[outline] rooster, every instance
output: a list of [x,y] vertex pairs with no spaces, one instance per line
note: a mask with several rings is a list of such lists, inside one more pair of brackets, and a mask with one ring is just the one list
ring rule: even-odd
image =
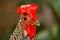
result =
[[37,12],[38,6],[38,5],[33,4],[30,4],[26,5],[21,5],[21,6],[17,8],[17,14],[21,15],[20,16],[20,19],[16,28],[11,35],[9,40],[37,40],[35,39],[36,33],[36,26],[40,26],[40,24],[38,20],[37,19],[36,10]]

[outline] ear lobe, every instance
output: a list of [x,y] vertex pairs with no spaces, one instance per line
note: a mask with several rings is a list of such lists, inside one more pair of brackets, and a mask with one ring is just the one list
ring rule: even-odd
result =
[[22,21],[20,18],[19,22],[21,23]]

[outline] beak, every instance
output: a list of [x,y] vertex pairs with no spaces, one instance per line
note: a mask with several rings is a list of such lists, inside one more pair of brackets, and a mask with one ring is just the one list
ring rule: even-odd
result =
[[40,24],[38,20],[35,20],[33,23],[33,25],[40,26]]
[[37,19],[35,22],[37,26],[40,26],[40,23]]

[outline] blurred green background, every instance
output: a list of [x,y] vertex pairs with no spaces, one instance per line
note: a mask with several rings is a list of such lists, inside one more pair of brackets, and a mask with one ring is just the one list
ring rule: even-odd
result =
[[39,8],[37,12],[38,18],[39,22],[40,20],[40,25],[41,26],[37,27],[37,32],[36,39],[39,40],[60,40],[60,0],[0,0],[0,40],[8,40],[11,33],[12,33],[16,26],[18,21],[19,21],[19,15],[17,14],[16,13],[17,6],[18,7],[21,5],[34,3],[39,5]]

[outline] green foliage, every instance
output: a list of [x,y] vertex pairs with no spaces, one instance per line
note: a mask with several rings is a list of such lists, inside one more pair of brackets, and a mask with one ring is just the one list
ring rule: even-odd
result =
[[50,3],[53,7],[56,12],[56,14],[60,20],[60,0],[51,0]]
[[60,19],[60,0],[56,0],[58,1],[53,1],[52,4],[57,13],[57,15]]

